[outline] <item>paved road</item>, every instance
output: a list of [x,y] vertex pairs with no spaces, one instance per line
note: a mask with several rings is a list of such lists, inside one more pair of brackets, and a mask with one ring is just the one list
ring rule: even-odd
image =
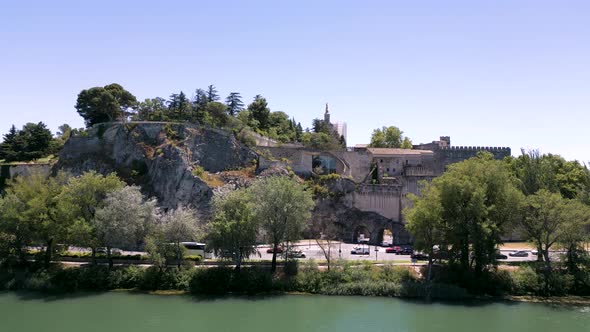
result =
[[[399,255],[385,252],[385,247],[369,245],[364,245],[334,242],[331,246],[331,258],[336,259],[341,258],[347,260],[389,261],[396,262],[411,262],[410,255]],[[297,243],[294,247],[304,252],[306,256],[305,258],[300,258],[300,260],[325,260],[324,254],[319,245],[313,240],[305,240]],[[508,259],[500,261],[511,262],[536,260],[536,255],[530,254],[530,249],[522,249],[529,252],[529,257],[509,257],[509,253],[518,250],[501,250],[501,253],[507,255]],[[272,260],[272,254],[268,253],[269,245],[262,245],[258,247],[258,254],[249,258],[253,259]],[[370,255],[354,255],[350,253],[352,249],[360,246],[369,247]],[[147,254],[139,251],[123,251],[121,254],[126,255]],[[70,247],[70,251],[91,252],[85,248],[78,248]],[[553,259],[558,259],[559,253],[552,253]]]
[[[408,262],[411,260],[410,255],[399,255],[385,252],[386,248],[378,246],[343,243],[337,243],[331,246],[331,257],[334,259],[342,258],[348,260],[355,260],[388,261],[399,262],[403,261]],[[300,260],[308,260],[312,259],[319,260],[326,260],[323,252],[317,244],[313,241],[306,243],[308,241],[301,241],[296,246],[297,249],[302,251],[306,254],[306,258],[300,258]],[[502,253],[509,257],[508,259],[500,261],[510,262],[535,260],[537,257],[531,254],[527,257],[512,257],[507,254],[516,250],[501,250]],[[266,245],[264,246],[259,246],[258,252],[260,256],[251,258],[265,259],[272,260],[272,254],[266,252],[270,247]],[[369,247],[370,251],[370,255],[354,255],[350,253],[353,248],[360,246]],[[375,248],[377,248],[378,252],[375,252]]]

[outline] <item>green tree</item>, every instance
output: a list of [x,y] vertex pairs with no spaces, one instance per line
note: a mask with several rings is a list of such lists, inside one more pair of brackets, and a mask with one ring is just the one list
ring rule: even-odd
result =
[[57,135],[65,141],[70,138],[72,133],[72,129],[70,125],[66,124],[59,125]]
[[172,94],[168,102],[167,101],[168,107],[169,117],[176,120],[183,121],[189,120],[190,115],[192,112],[192,106],[185,94],[182,91],[178,94]]
[[206,118],[211,125],[215,127],[224,127],[228,122],[228,116],[226,112],[226,105],[219,102],[210,102],[205,105],[204,112],[208,115]]
[[373,132],[369,146],[375,148],[412,148],[410,139],[403,136],[403,132],[398,127],[392,126],[375,129]]
[[490,153],[481,153],[476,157],[449,166],[447,172],[432,181],[432,185],[425,187],[420,198],[414,199],[414,206],[406,211],[415,233],[417,243],[428,251],[433,249],[429,246],[439,237],[430,236],[429,229],[440,228],[440,220],[444,222],[441,250],[449,252],[452,263],[457,256],[462,271],[468,271],[473,268],[477,279],[489,264],[495,263],[496,248],[507,227],[513,225],[519,217],[518,213],[522,194],[517,190],[510,172],[502,162],[494,160]]
[[176,209],[170,210],[162,215],[159,220],[160,225],[164,240],[166,245],[172,244],[173,247],[172,252],[176,260],[179,268],[184,256],[184,248],[180,243],[194,241],[202,236],[199,225],[199,221],[194,210],[180,206]]
[[13,125],[9,132],[5,135],[3,143],[0,146],[0,157],[6,161],[28,161],[40,158],[49,154],[54,150],[53,138],[51,132],[42,121],[36,124],[32,123],[25,124],[21,130],[17,130]]
[[17,155],[20,147],[18,145],[18,131],[14,125],[12,125],[8,133],[4,135],[3,141],[0,145],[0,159],[4,159],[7,161],[13,161],[18,159]]
[[412,149],[413,147],[412,142],[408,137],[404,137],[401,147],[403,149]]
[[528,151],[522,150],[522,154],[516,158],[508,158],[507,162],[510,166],[513,173],[520,180],[520,188],[525,195],[532,195],[543,189],[556,193],[559,193],[565,198],[571,199],[584,197],[590,190],[590,174],[587,169],[577,161],[567,161],[563,158],[557,155],[548,154],[543,156],[536,150],[532,150]]
[[268,104],[265,98],[260,95],[256,95],[252,103],[248,105],[247,109],[251,118],[257,122],[251,122],[251,124],[257,123],[257,127],[251,127],[254,129],[258,129],[264,132],[269,129],[269,123],[270,109],[268,108]]
[[98,123],[113,121],[122,116],[127,115],[128,111],[135,106],[137,102],[136,98],[119,84],[114,83],[103,87],[95,87],[83,90],[79,93],[75,107],[78,112],[84,119],[87,126],[88,127]]
[[443,213],[440,192],[437,188],[426,182],[422,191],[422,196],[420,197],[413,195],[409,195],[412,202],[412,208],[404,210],[406,222],[406,229],[414,236],[414,249],[428,254],[428,268],[427,281],[431,281],[433,260],[435,255],[435,246],[441,248],[445,248],[448,240],[445,239],[446,226],[442,217]]
[[146,99],[138,104],[137,108],[137,112],[135,116],[134,115],[134,120],[141,121],[167,121],[169,118],[169,112],[166,103],[165,99],[159,97],[155,97],[157,98]]
[[215,250],[217,255],[233,259],[236,266],[236,270],[240,270],[243,259],[248,257],[256,252],[256,242],[259,224],[253,213],[253,199],[249,190],[244,189],[240,189],[221,196],[217,196],[214,200],[214,210],[215,210],[213,222],[209,226],[209,233],[208,237],[211,247]]
[[207,102],[215,102],[219,101],[220,98],[214,85],[209,85],[207,88]]
[[104,201],[109,193],[115,191],[119,190],[125,186],[125,183],[118,178],[114,173],[104,176],[92,171],[70,179],[67,184],[59,196],[60,204],[64,205],[65,216],[62,216],[73,223],[72,224],[68,242],[79,246],[90,247],[92,251],[93,262],[95,262],[96,247],[100,246],[96,231],[95,222],[95,217],[96,211],[104,206]]
[[156,200],[144,200],[139,187],[133,186],[127,186],[120,189],[108,193],[105,199],[102,207],[96,210],[94,221],[94,225],[98,243],[107,248],[107,257],[109,261],[109,267],[112,268],[113,264],[111,249],[115,247],[132,248],[137,247],[138,243],[145,238],[155,223],[156,213]]
[[279,177],[275,176],[262,179],[255,182],[251,188],[253,197],[256,197],[256,203],[253,209],[255,218],[260,222],[266,234],[268,240],[272,245],[274,250],[272,260],[271,270],[273,273],[276,269],[276,256],[279,245],[284,242],[291,242],[300,239],[302,232],[311,216],[311,210],[314,205],[311,191],[306,190],[304,187],[288,177]]
[[48,154],[52,137],[51,132],[42,121],[36,124],[32,123],[27,123],[19,133],[18,135],[24,144],[21,151],[23,156],[22,160],[31,160],[40,158]]
[[[34,243],[43,245],[45,249],[44,263],[47,268],[51,260],[55,243],[65,243],[70,224],[67,219],[62,218],[61,207],[58,197],[67,178],[60,172],[54,177],[50,177],[37,173],[33,173],[29,175],[16,177],[9,185],[0,215],[2,233],[10,234],[13,239],[17,240],[14,247],[18,253],[22,252],[23,246]],[[21,233],[24,229],[27,233]]]
[[243,109],[244,105],[244,103],[242,102],[240,93],[236,92],[231,92],[226,99],[227,110],[229,115],[233,117],[233,116],[237,116],[238,113]]
[[193,101],[193,105],[195,109],[199,109],[202,108],[209,102],[207,93],[202,89],[198,89],[195,91],[195,95]]
[[537,247],[539,254],[539,258],[542,258],[550,269],[550,259],[549,252],[550,248],[558,242],[561,235],[561,230],[566,221],[565,216],[565,212],[567,201],[557,193],[552,193],[545,189],[541,189],[537,193],[527,196],[524,208],[524,215],[521,221],[521,226],[529,240]]
[[8,190],[0,200],[0,232],[5,243],[8,254],[13,254],[22,262],[26,262],[25,253],[25,248],[33,243],[34,238],[33,227],[33,223],[23,215],[27,208],[26,203],[16,194]]
[[[564,223],[560,226],[560,234],[557,245],[566,251],[566,265],[569,273],[574,276],[578,276],[581,270],[580,265],[582,265],[587,258],[588,254],[584,246],[590,239],[590,235],[588,231],[590,226],[590,207],[578,200],[568,200],[565,204],[563,211],[563,215]],[[576,278],[575,282],[579,284],[580,278]]]

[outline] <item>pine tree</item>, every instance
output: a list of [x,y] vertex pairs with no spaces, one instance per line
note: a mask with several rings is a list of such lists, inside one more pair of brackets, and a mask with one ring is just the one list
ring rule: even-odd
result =
[[218,101],[220,99],[216,89],[213,85],[209,85],[207,89],[207,101],[210,102]]
[[244,104],[241,99],[241,95],[237,92],[231,92],[227,98],[226,99],[227,111],[230,116],[236,116],[243,108]]
[[18,131],[14,125],[12,125],[8,133],[4,135],[3,143],[0,143],[0,159],[4,159],[8,161],[14,158],[16,145]]
[[258,125],[256,129],[267,130],[269,127],[269,122],[270,110],[267,103],[266,99],[260,95],[256,95],[253,102],[248,105],[248,110],[252,118],[257,121]]

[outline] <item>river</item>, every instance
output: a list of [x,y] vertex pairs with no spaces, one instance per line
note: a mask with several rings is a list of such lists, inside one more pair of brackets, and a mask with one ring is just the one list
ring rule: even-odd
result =
[[386,331],[395,332],[450,331],[454,332],[519,331],[551,332],[562,331],[590,331],[590,307],[556,307],[539,304],[517,303],[513,304],[501,303],[470,305],[433,303],[427,304],[388,298],[356,297],[338,297],[295,295],[260,298],[195,299],[189,296],[164,296],[121,293],[109,293],[97,295],[83,295],[63,298],[43,297],[32,294],[0,293],[0,331],[13,332],[97,332],[117,331],[126,332],[140,331],[145,332],[218,331],[245,332],[249,331],[264,332],[316,331],[355,332],[361,331],[372,332]]

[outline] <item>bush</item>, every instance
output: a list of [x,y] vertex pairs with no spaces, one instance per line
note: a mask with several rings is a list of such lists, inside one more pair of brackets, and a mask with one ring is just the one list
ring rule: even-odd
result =
[[247,294],[251,295],[269,292],[273,290],[273,283],[272,276],[268,270],[252,268],[243,268],[239,271],[232,271],[232,277],[230,291],[234,293]]
[[511,272],[511,276],[513,281],[512,293],[515,295],[539,294],[541,290],[541,283],[539,277],[534,269],[530,266],[523,266],[518,269]]
[[139,282],[138,287],[143,290],[188,290],[188,284],[192,277],[192,270],[174,268],[162,269],[160,267],[152,266],[145,270],[142,277]]
[[142,268],[135,266],[127,266],[129,267],[119,268],[111,271],[109,278],[109,288],[114,289],[127,289],[136,288],[143,276],[144,272]]
[[291,259],[292,260],[288,260],[284,263],[284,267],[283,271],[285,275],[289,277],[296,276],[298,272],[299,268],[299,262],[300,261]]
[[200,271],[195,272],[189,283],[189,289],[192,294],[221,295],[228,293],[230,289],[231,276],[232,272],[231,269],[224,267],[214,267],[198,270]]

